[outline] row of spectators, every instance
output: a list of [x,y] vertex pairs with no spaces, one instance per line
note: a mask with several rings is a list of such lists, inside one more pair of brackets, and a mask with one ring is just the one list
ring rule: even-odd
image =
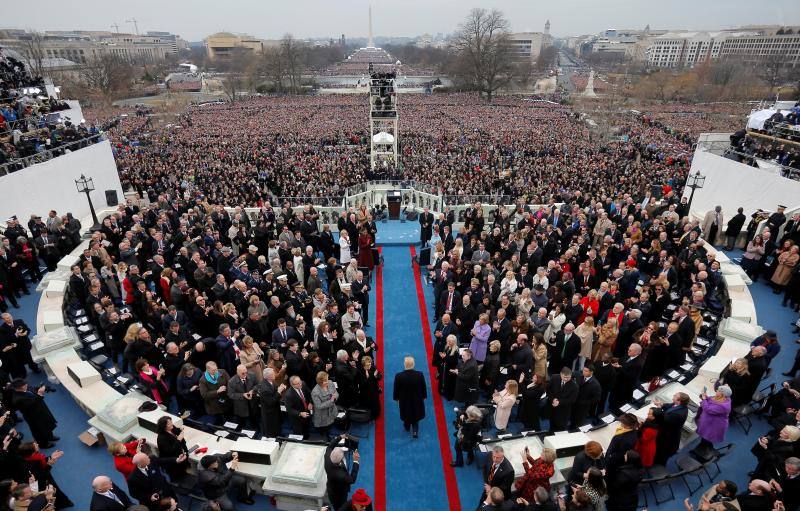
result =
[[27,68],[22,62],[0,50],[0,164],[13,163],[5,169],[12,172],[26,166],[22,158],[53,150],[49,155],[56,156],[64,153],[59,148],[71,143],[70,149],[73,150],[84,145],[75,146],[74,142],[84,141],[87,145],[93,141],[87,137],[97,134],[98,130],[92,125],[84,125],[82,119],[64,119],[56,113],[70,108],[66,102],[47,96],[43,79],[31,76]]

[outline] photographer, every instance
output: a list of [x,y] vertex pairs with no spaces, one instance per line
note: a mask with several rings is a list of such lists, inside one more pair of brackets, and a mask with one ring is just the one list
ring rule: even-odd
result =
[[[325,468],[327,479],[327,491],[329,500],[333,509],[341,509],[347,500],[351,485],[356,482],[360,464],[360,455],[357,449],[359,443],[346,434],[342,434],[331,441],[326,450],[325,461]],[[349,471],[345,459],[345,449],[353,451],[352,466]]]
[[[208,500],[214,500],[219,504],[221,511],[234,511],[235,507],[228,495],[228,491],[232,488],[237,489],[237,500],[250,505],[254,504],[246,479],[242,476],[236,473],[238,466],[238,453],[230,452],[226,454],[208,455],[202,457],[200,463],[202,468],[198,474],[198,486]],[[225,465],[230,462],[230,466]]]
[[467,451],[467,464],[471,464],[474,460],[475,448],[480,438],[481,430],[482,412],[474,405],[468,407],[465,413],[459,416],[455,424],[458,429],[454,446],[456,455],[456,460],[451,462],[451,466],[456,467],[464,466],[463,451]]
[[30,391],[26,380],[17,377],[12,383],[12,407],[22,413],[23,417],[28,424],[35,440],[43,450],[53,447],[53,443],[60,438],[52,434],[58,423],[45,403],[43,396],[48,388],[44,383],[37,388],[35,392]]

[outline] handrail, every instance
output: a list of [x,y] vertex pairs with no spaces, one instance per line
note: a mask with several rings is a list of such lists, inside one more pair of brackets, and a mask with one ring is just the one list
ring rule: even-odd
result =
[[59,156],[66,150],[77,147],[79,149],[98,142],[104,139],[104,134],[91,135],[84,138],[48,149],[32,155],[15,159],[0,166],[0,177],[5,176],[11,173],[18,171],[35,164],[44,162]]

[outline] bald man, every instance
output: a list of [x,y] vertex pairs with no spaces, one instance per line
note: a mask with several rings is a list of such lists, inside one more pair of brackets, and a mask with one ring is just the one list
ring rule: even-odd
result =
[[101,475],[94,478],[92,483],[93,493],[90,505],[90,511],[124,511],[133,504],[127,494],[114,484],[108,476]]
[[140,505],[146,506],[152,511],[159,511],[159,502],[162,497],[177,497],[164,476],[157,467],[151,464],[150,458],[146,453],[139,452],[133,456],[132,462],[135,466],[128,478],[128,487],[130,495],[138,501]]

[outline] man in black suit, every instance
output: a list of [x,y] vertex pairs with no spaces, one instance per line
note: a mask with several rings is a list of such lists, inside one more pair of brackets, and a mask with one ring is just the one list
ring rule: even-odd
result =
[[655,464],[666,466],[668,459],[678,451],[682,432],[682,428],[688,417],[688,405],[690,400],[688,395],[682,392],[679,392],[674,395],[671,403],[664,404],[658,400],[654,400],[654,404],[661,407],[663,414],[656,442],[656,452],[654,460]]
[[53,447],[53,442],[58,441],[59,437],[54,436],[53,432],[57,426],[57,422],[44,400],[45,385],[41,385],[35,391],[30,391],[26,380],[18,378],[11,382],[12,389],[11,398],[12,409],[18,410],[28,424],[34,439],[43,450]]
[[394,381],[393,394],[393,399],[398,402],[400,413],[400,417],[404,424],[404,429],[407,431],[411,430],[413,434],[413,438],[418,438],[419,423],[425,416],[424,400],[427,399],[427,388],[423,373],[414,369],[414,359],[410,356],[405,356],[404,363],[405,370],[397,374]]
[[547,395],[550,408],[550,432],[563,431],[567,429],[572,412],[572,408],[578,397],[578,387],[572,378],[572,370],[567,367],[563,367],[558,375],[553,375],[550,379],[547,389]]
[[736,496],[739,507],[742,511],[772,511],[774,508],[772,502],[771,496],[772,489],[769,483],[760,479],[754,479],[748,484],[747,491]]
[[601,398],[602,392],[602,388],[599,381],[594,376],[594,370],[592,365],[585,365],[580,373],[575,377],[575,381],[578,387],[578,396],[572,410],[572,427],[577,428],[584,425],[589,414],[594,411]]
[[357,449],[353,452],[353,459],[352,468],[348,471],[344,450],[338,446],[346,441],[347,435],[342,434],[331,441],[327,447],[324,462],[324,466],[327,478],[327,490],[328,496],[332,509],[342,509],[342,506],[346,503],[351,487],[356,481],[360,465],[360,455]]
[[438,354],[445,350],[446,340],[449,335],[458,335],[458,330],[455,324],[451,321],[451,317],[449,313],[443,313],[441,318],[434,327],[434,347],[433,354],[434,362],[438,361]]
[[521,375],[528,375],[532,369],[533,359],[532,349],[530,345],[526,334],[519,334],[516,339],[516,343],[511,346],[510,362],[511,366],[509,369],[509,378],[518,382]]
[[617,408],[631,401],[634,389],[638,387],[640,383],[640,377],[643,366],[643,358],[640,356],[642,351],[641,345],[634,343],[629,346],[628,351],[628,358],[623,363],[618,365],[619,370],[614,390],[611,394],[610,399],[610,407]]
[[465,408],[475,403],[478,397],[479,375],[478,364],[473,355],[473,353],[470,349],[466,349],[461,352],[461,360],[457,369],[451,369],[450,372],[456,374],[456,382],[454,400],[460,402],[464,402]]
[[189,321],[187,316],[185,312],[178,310],[174,305],[170,305],[167,313],[162,316],[162,326],[164,330],[167,330],[173,322],[177,322],[183,328],[187,328],[189,325]]
[[3,362],[4,368],[13,377],[25,377],[26,373],[25,364],[35,373],[42,372],[34,362],[31,355],[32,344],[29,337],[30,333],[30,329],[24,321],[20,319],[15,319],[10,313],[6,312],[0,316],[0,358]]
[[432,237],[432,233],[434,218],[433,214],[430,212],[428,207],[425,207],[423,213],[419,215],[420,233],[420,243],[423,248]]
[[159,511],[159,502],[162,497],[175,497],[175,494],[167,480],[155,466],[150,463],[150,457],[146,454],[139,452],[133,456],[132,461],[135,467],[131,472],[127,480],[129,492],[132,497],[139,501],[140,505],[146,506],[152,511]]
[[441,298],[449,287],[449,284],[452,277],[452,273],[449,268],[449,262],[443,261],[440,268],[430,273],[429,275],[432,281],[434,289],[434,321],[438,320],[439,316],[438,313],[441,309],[440,300]]
[[80,301],[81,304],[84,304],[88,295],[88,279],[85,278],[82,273],[79,265],[73,265],[71,268],[72,273],[69,279],[69,289],[73,297]]
[[284,396],[284,402],[286,409],[292,428],[292,433],[296,435],[302,435],[304,439],[308,438],[311,419],[311,413],[313,409],[310,390],[305,385],[299,376],[292,376],[290,379],[291,388],[288,388]]
[[618,371],[614,364],[618,360],[609,354],[605,354],[599,363],[595,367],[594,375],[601,387],[601,396],[596,408],[592,412],[593,417],[599,417],[605,410],[606,403],[610,394],[615,387]]
[[438,305],[435,317],[440,318],[445,314],[452,314],[458,311],[462,304],[461,293],[456,290],[454,281],[447,282],[447,289],[443,291],[440,294],[437,301]]
[[371,287],[364,279],[363,271],[358,271],[354,280],[351,284],[351,290],[354,298],[361,306],[361,315],[364,326],[369,326],[369,292]]
[[550,365],[554,369],[561,367],[566,367],[572,369],[577,358],[580,352],[581,342],[579,337],[574,334],[574,325],[571,323],[567,323],[562,331],[557,332],[555,336],[555,341],[552,350]]
[[126,493],[114,484],[108,476],[96,476],[92,483],[93,493],[90,505],[90,511],[126,511],[133,503]]
[[487,463],[483,470],[483,491],[478,506],[482,506],[492,488],[498,488],[502,491],[504,496],[511,496],[511,489],[514,482],[514,469],[510,462],[505,456],[503,448],[498,445],[493,447],[491,455],[491,463]]
[[292,327],[287,325],[285,318],[280,318],[277,322],[277,328],[272,333],[271,340],[272,347],[277,349],[282,352],[285,352],[287,348],[287,344],[290,339],[297,339],[297,335],[296,330]]
[[229,452],[225,454],[205,455],[201,458],[198,470],[197,484],[207,499],[216,501],[222,511],[235,511],[236,507],[230,499],[228,495],[230,489],[235,488],[237,492],[237,500],[250,505],[254,504],[246,478],[238,473],[238,452]]
[[260,403],[261,423],[262,433],[269,438],[274,438],[280,435],[281,429],[282,419],[280,406],[282,393],[286,390],[286,385],[282,383],[279,387],[275,382],[275,372],[273,368],[266,368],[264,371],[264,379],[259,386],[257,390]]

